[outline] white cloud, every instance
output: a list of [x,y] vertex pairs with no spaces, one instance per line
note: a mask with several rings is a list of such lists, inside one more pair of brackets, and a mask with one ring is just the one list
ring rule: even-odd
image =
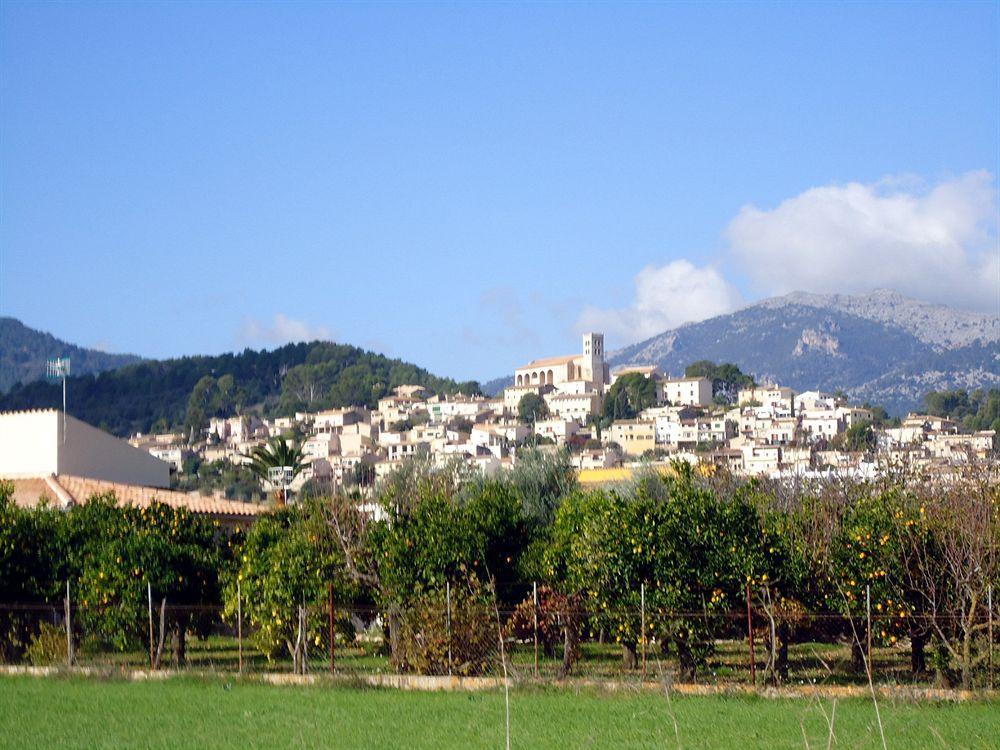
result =
[[587,306],[577,320],[577,329],[603,331],[618,342],[630,343],[642,340],[687,322],[694,322],[729,312],[743,304],[742,296],[736,288],[722,277],[716,269],[710,266],[698,267],[686,260],[677,260],[660,267],[647,266],[635,278],[635,299],[629,307],[622,309],[603,309]]
[[768,211],[746,205],[733,220],[726,231],[733,257],[761,293],[777,294],[793,291],[864,293],[876,288],[889,288],[917,298],[996,313],[1000,304],[1000,250],[997,239],[997,190],[991,174],[977,170],[925,189],[911,178],[887,178],[872,184],[853,183],[812,188]]
[[262,344],[279,345],[288,343],[319,340],[331,340],[333,336],[331,331],[323,326],[312,326],[308,323],[290,318],[281,313],[277,313],[270,324],[263,323],[253,318],[246,318],[237,336],[241,344]]

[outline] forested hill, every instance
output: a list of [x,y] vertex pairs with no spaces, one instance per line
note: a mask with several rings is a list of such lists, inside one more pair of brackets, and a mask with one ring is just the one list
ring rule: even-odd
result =
[[[68,413],[118,435],[173,429],[202,423],[209,418],[254,410],[269,415],[289,415],[297,411],[356,405],[375,406],[378,399],[400,384],[419,384],[436,393],[478,393],[479,384],[436,377],[421,367],[348,345],[323,342],[290,344],[271,351],[247,349],[241,353],[146,361],[99,374],[70,377],[68,384]],[[55,407],[62,402],[59,386],[41,381],[18,386],[0,397],[0,410]]]
[[28,383],[45,377],[47,359],[57,357],[71,357],[72,370],[82,375],[101,372],[139,361],[139,357],[129,354],[114,354],[72,345],[47,333],[33,329],[13,318],[0,316],[0,394],[19,383]]

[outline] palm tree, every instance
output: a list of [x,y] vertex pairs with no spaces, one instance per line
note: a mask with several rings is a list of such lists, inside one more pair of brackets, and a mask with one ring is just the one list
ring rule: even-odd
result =
[[[283,437],[276,436],[269,439],[265,444],[256,446],[250,453],[242,455],[250,461],[250,470],[264,483],[271,482],[270,470],[281,467],[287,467],[291,469],[291,476],[286,478],[287,483],[299,475],[305,467],[305,457],[301,447],[290,443]],[[285,506],[287,499],[287,485],[283,484],[276,491],[276,501],[279,506]]]

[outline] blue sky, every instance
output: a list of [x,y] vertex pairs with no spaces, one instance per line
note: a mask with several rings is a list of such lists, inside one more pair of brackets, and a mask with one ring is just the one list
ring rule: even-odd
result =
[[531,357],[575,351],[582,328],[606,329],[610,347],[790,289],[861,292],[876,286],[996,313],[1000,282],[996,224],[1000,134],[1000,12],[998,3],[671,4],[35,4],[4,2],[0,12],[0,312],[77,343],[152,356],[218,352],[318,335],[383,351],[457,377],[495,377]]

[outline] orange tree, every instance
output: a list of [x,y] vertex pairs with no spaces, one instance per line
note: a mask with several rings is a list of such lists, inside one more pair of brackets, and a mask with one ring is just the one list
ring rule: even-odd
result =
[[218,603],[218,577],[221,535],[218,525],[193,514],[185,508],[175,508],[156,502],[144,507],[118,506],[113,493],[92,497],[84,504],[71,509],[67,519],[67,548],[79,625],[84,633],[123,650],[148,642],[147,587],[151,587],[154,605],[170,605],[168,625],[174,633],[175,658],[180,663],[184,662],[187,631],[191,625],[204,626],[201,607]]
[[[0,604],[25,604],[58,601],[65,581],[63,513],[47,507],[29,510],[18,507],[13,500],[13,483],[0,481]],[[41,620],[38,612],[0,607],[0,660],[7,661],[19,658],[37,631]]]
[[[900,572],[905,592],[915,612],[909,619],[912,645],[916,633],[921,647],[925,641],[933,645],[932,664],[939,680],[947,684],[960,684],[965,690],[984,677],[990,657],[989,632],[991,593],[1000,587],[1000,487],[994,467],[971,467],[962,478],[945,485],[915,485],[896,514],[898,540],[902,553]],[[923,655],[910,646],[914,670],[923,667]]]
[[[342,549],[350,576],[370,593],[383,616],[389,649],[397,666],[404,667],[398,657],[416,652],[399,641],[400,634],[419,632],[404,621],[417,617],[421,602],[437,602],[436,595],[451,585],[454,594],[492,604],[494,592],[502,601],[516,601],[519,595],[519,565],[530,529],[522,499],[511,483],[488,480],[458,482],[454,472],[411,462],[386,481],[377,500],[378,515],[358,507],[358,503],[345,498],[334,498],[326,505],[327,521]],[[495,633],[496,624],[478,623]],[[422,656],[406,662],[423,663]]]
[[[234,548],[233,563],[225,573],[223,590],[226,616],[234,620],[240,608],[251,643],[271,660],[286,650],[297,667],[310,639],[314,645],[327,624],[323,616],[332,584],[337,602],[351,601],[355,591],[344,578],[342,559],[319,512],[318,501],[307,499],[294,507],[282,507],[258,519]],[[306,607],[308,614],[301,632],[299,625],[299,607]]]
[[761,531],[755,508],[743,496],[723,500],[697,480],[687,464],[676,464],[672,476],[648,475],[627,491],[577,493],[566,499],[558,510],[542,563],[552,584],[587,611],[591,628],[600,629],[623,645],[626,665],[636,664],[636,646],[641,643],[641,596],[645,585],[646,637],[656,637],[663,648],[676,651],[683,673],[691,678],[712,652],[715,636],[724,624],[727,612],[739,600],[746,576],[767,577],[768,555],[760,553]]
[[751,558],[741,568],[750,591],[752,604],[758,620],[763,619],[764,639],[770,653],[766,654],[765,671],[773,683],[788,679],[788,646],[796,639],[817,629],[827,633],[829,621],[826,616],[830,590],[827,562],[834,515],[830,498],[809,488],[805,492],[793,490],[789,498],[783,494],[788,487],[753,479],[736,490],[756,508],[761,543],[749,547]]
[[[865,661],[864,651],[869,637],[873,645],[893,644],[906,633],[912,609],[902,585],[903,575],[896,514],[902,512],[901,496],[894,489],[878,494],[865,485],[849,500],[831,543],[829,562],[830,588],[825,597],[829,611],[841,613],[847,620],[847,634],[852,644],[852,659],[856,669],[863,669]],[[871,625],[869,633],[869,609]]]
[[0,603],[28,603],[58,601],[65,581],[63,513],[47,506],[30,510],[18,507],[13,500],[13,484],[0,480]]

